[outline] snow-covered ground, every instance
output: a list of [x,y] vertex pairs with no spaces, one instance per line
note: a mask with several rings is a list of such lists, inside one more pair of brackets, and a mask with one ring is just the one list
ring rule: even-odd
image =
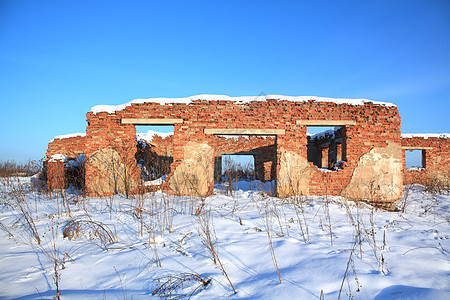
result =
[[[171,196],[158,192],[128,199],[119,195],[101,198],[84,198],[69,191],[50,195],[31,188],[30,178],[21,178],[13,183],[1,178],[0,235],[0,299],[52,299],[56,293],[56,281],[63,299],[137,299],[158,298],[151,294],[168,279],[183,284],[172,296],[188,295],[193,293],[191,299],[321,299],[321,292],[324,299],[350,298],[361,299],[450,299],[450,245],[449,214],[450,196],[423,193],[421,186],[405,186],[405,200],[397,204],[405,210],[394,212],[376,210],[362,203],[357,205],[340,197],[301,197],[281,200],[269,196],[260,190],[270,191],[270,186],[255,182],[251,185],[245,181],[237,183],[232,195],[224,195],[225,187],[217,187],[216,194],[205,199]],[[62,236],[67,224],[80,225],[78,232],[65,232],[79,237],[71,239]],[[31,234],[32,228],[29,223],[34,224],[41,242]],[[216,251],[216,265],[209,247]],[[207,232],[211,238],[208,244]]]

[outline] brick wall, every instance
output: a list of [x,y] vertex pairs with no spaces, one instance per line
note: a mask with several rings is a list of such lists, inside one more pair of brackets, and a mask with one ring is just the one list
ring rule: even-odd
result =
[[[138,183],[140,170],[136,166],[136,156],[137,146],[135,124],[122,124],[122,119],[181,119],[182,123],[174,123],[174,135],[166,138],[155,136],[151,142],[152,150],[160,156],[173,156],[173,162],[170,167],[172,174],[184,160],[184,151],[189,141],[208,145],[214,148],[214,162],[216,170],[221,170],[221,154],[249,154],[254,156],[257,178],[263,180],[277,179],[283,164],[281,157],[288,152],[307,159],[308,140],[306,134],[308,122],[316,121],[315,125],[332,120],[345,120],[347,125],[341,127],[342,141],[335,145],[330,145],[329,153],[336,152],[336,156],[345,160],[344,168],[336,171],[326,171],[309,162],[309,194],[322,195],[339,195],[349,184],[362,157],[377,148],[386,147],[390,144],[399,144],[404,148],[424,149],[426,164],[426,168],[422,170],[406,170],[405,161],[405,150],[402,151],[404,183],[423,182],[433,173],[448,173],[450,169],[450,140],[449,136],[431,137],[410,136],[401,138],[400,129],[400,117],[396,107],[376,104],[368,102],[363,105],[340,104],[331,102],[290,102],[285,100],[267,99],[267,101],[256,101],[245,103],[236,103],[232,101],[212,101],[196,100],[188,104],[166,104],[150,103],[134,104],[113,113],[102,112],[95,114],[91,112],[86,114],[88,123],[85,136],[58,138],[49,143],[47,151],[48,185],[51,189],[63,187],[61,171],[65,167],[62,161],[48,163],[53,154],[62,154],[69,158],[75,158],[81,154],[86,153],[86,187],[88,195],[105,195],[113,192],[106,189],[99,192],[91,182],[108,181],[111,171],[99,168],[98,159],[108,154],[117,158],[120,169]],[[286,133],[269,136],[240,136],[232,139],[205,133],[205,129],[282,129]],[[170,187],[166,185],[164,189],[170,193]],[[214,184],[210,177],[210,187]]]
[[[408,148],[403,150],[403,168],[405,184],[418,183],[425,183],[429,177],[439,174],[450,176],[450,138],[446,136],[434,136],[426,137],[418,135],[419,136],[410,135],[410,137],[402,137],[401,141],[403,148]],[[424,161],[422,163],[423,169],[406,169],[406,157],[405,153],[409,149],[423,150],[423,156]]]
[[44,171],[47,177],[47,187],[49,191],[56,189],[64,189],[67,185],[67,180],[65,162],[61,160],[51,160],[52,156],[59,154],[64,155],[68,159],[76,159],[80,155],[85,153],[86,136],[82,135],[80,136],[65,137],[59,138],[57,137],[48,144],[44,166]]
[[[116,177],[121,181],[123,180],[112,173],[114,169],[118,169],[122,172],[127,172],[133,182],[139,182],[140,170],[136,166],[135,154],[137,149],[136,132],[135,126],[131,124],[122,124],[121,119],[118,115],[102,112],[96,115],[88,113],[87,117],[88,125],[86,131],[86,149],[85,168],[86,191],[87,195],[95,195],[99,194],[106,195],[111,194],[117,191],[116,185],[111,193],[107,188],[103,188],[104,182],[109,180],[108,176],[112,176]],[[94,166],[94,161],[100,161],[99,164],[104,164],[107,155],[111,155],[111,153],[116,154],[111,156],[110,164],[106,168],[102,170]],[[108,152],[102,152],[106,149],[111,150]],[[122,177],[126,174],[118,174]],[[124,191],[121,188],[121,192],[130,192]],[[114,185],[119,184],[114,181]]]
[[48,180],[47,181],[47,187],[49,191],[52,191],[56,189],[62,189],[66,188],[65,174],[65,170],[64,161],[49,161],[45,163],[46,171]]
[[[220,178],[222,167],[221,155],[252,155],[254,158],[254,164],[256,176],[256,179],[263,181],[267,181],[275,179],[276,151],[276,136],[218,136],[213,136],[213,141],[215,153],[215,178]],[[155,134],[151,140],[145,142],[150,146],[149,150],[160,157],[172,157],[173,153],[173,136],[169,136],[164,138]]]
[[73,136],[75,137],[60,138],[56,138],[49,143],[46,154],[47,159],[50,159],[51,156],[57,154],[61,154],[69,158],[76,158],[81,154],[85,154],[85,148],[86,136]]
[[148,140],[144,141],[151,146],[153,152],[159,156],[172,156],[173,154],[173,135],[172,135],[166,137],[162,137],[158,135],[154,135],[151,140],[147,141]]
[[[120,111],[112,113],[101,112],[96,114],[90,112],[86,115],[88,123],[86,141],[86,183],[101,175],[91,164],[89,159],[96,151],[106,148],[114,148],[120,156],[121,161],[126,164],[135,164],[136,134],[134,124],[121,124],[121,119],[127,118],[140,119],[158,118],[167,119],[183,119],[183,124],[174,124],[172,173],[182,163],[185,145],[189,142],[206,143],[218,151],[224,145],[213,135],[203,133],[205,129],[224,129],[228,128],[239,129],[284,129],[285,133],[276,136],[276,156],[274,170],[275,178],[280,171],[280,159],[282,151],[289,151],[303,157],[307,158],[307,148],[306,125],[296,125],[297,120],[317,121],[338,120],[355,121],[354,125],[344,126],[343,155],[348,159],[345,168],[336,172],[322,172],[310,163],[313,170],[311,175],[310,194],[326,194],[339,195],[351,179],[360,158],[376,147],[385,147],[390,143],[400,144],[400,117],[396,107],[379,105],[369,102],[362,105],[339,104],[331,102],[292,102],[269,99],[265,101],[256,101],[243,104],[230,101],[210,101],[196,100],[189,104],[168,104],[162,105],[154,103],[133,104]],[[139,177],[136,172],[132,176]],[[211,186],[214,178],[210,178]]]

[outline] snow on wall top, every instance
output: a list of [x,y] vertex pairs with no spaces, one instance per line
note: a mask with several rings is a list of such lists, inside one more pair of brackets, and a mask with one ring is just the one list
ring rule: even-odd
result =
[[404,138],[411,138],[418,137],[426,139],[431,138],[450,138],[450,133],[443,133],[435,134],[431,133],[423,134],[425,133],[420,133],[418,134],[402,134],[401,137]]
[[79,136],[81,137],[86,136],[86,133],[74,133],[70,134],[60,135],[54,137],[50,142],[50,143],[54,141],[56,139],[62,139],[74,137],[79,137]]
[[195,100],[203,100],[212,101],[216,100],[223,101],[232,101],[241,104],[247,103],[253,101],[266,101],[266,99],[270,99],[285,100],[293,102],[305,102],[309,100],[313,100],[319,102],[331,102],[339,104],[362,105],[365,103],[372,103],[392,107],[397,107],[394,104],[386,102],[382,102],[365,99],[355,99],[333,98],[310,96],[292,96],[276,95],[232,97],[225,95],[211,95],[205,94],[203,95],[198,95],[182,98],[160,98],[136,99],[121,105],[97,105],[91,108],[90,112],[95,113],[104,112],[113,113],[117,111],[120,111],[133,104],[138,104],[150,102],[162,104],[179,103],[188,104]]

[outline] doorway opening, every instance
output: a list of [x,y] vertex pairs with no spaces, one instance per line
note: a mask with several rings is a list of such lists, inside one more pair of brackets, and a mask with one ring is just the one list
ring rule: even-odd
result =
[[137,149],[135,156],[138,165],[141,169],[141,180],[143,181],[143,185],[159,185],[163,183],[166,177],[170,172],[170,166],[173,161],[173,141],[174,125],[135,125],[136,129]]

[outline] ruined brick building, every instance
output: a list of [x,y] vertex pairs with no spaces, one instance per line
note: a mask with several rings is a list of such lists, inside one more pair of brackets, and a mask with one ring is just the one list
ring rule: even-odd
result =
[[[136,125],[174,125],[174,135],[166,138],[156,137],[148,145],[153,159],[166,162],[170,171],[162,187],[165,192],[182,195],[206,196],[213,193],[214,178],[220,175],[222,154],[241,154],[254,155],[255,178],[262,181],[275,180],[278,198],[293,195],[340,195],[351,198],[375,201],[394,201],[401,198],[403,184],[425,179],[431,174],[448,174],[450,167],[450,135],[402,135],[400,114],[394,104],[359,99],[355,100],[312,97],[267,96],[263,97],[231,97],[216,95],[202,95],[178,99],[160,98],[135,100],[120,106],[95,106],[88,112],[86,133],[57,137],[48,144],[46,164],[49,190],[66,187],[68,162],[77,158],[84,166],[84,180],[86,193],[91,196],[100,196],[118,193],[136,193],[142,186],[142,164],[137,164],[144,146],[136,141]],[[405,152],[409,150],[422,150],[422,169],[407,170],[405,164]],[[307,136],[307,126],[323,126],[336,128],[330,132],[316,136]]]

